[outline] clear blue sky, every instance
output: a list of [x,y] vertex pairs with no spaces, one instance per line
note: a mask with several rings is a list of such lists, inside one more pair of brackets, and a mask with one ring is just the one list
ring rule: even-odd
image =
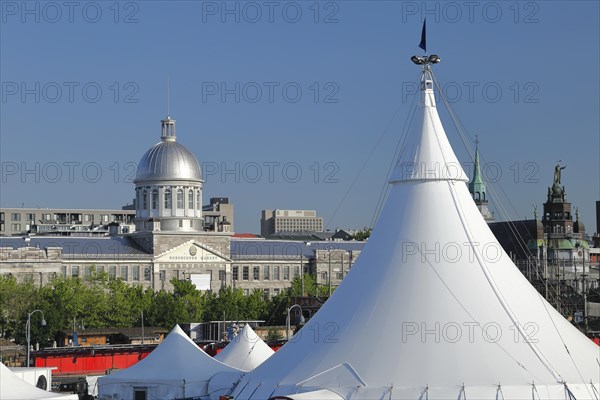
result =
[[[531,218],[533,203],[541,210],[556,162],[568,165],[562,174],[569,202],[580,209],[589,232],[595,232],[595,201],[600,199],[599,46],[600,9],[598,1],[466,2],[326,1],[221,2],[199,1],[77,2],[0,1],[0,68],[2,87],[0,124],[1,206],[104,208],[118,208],[134,198],[131,172],[145,150],[160,139],[160,119],[165,116],[167,78],[171,87],[171,116],[177,120],[177,139],[195,153],[205,170],[204,198],[227,195],[235,205],[236,232],[258,232],[261,208],[316,209],[330,227],[360,228],[369,225],[409,109],[411,94],[420,71],[408,60],[418,49],[422,18],[428,17],[428,52],[440,54],[443,61],[434,70],[453,101],[453,107],[471,136],[480,135],[480,151],[497,192],[507,194],[501,201],[510,211],[508,218]],[[471,162],[446,112],[441,114],[447,133],[462,162]]]

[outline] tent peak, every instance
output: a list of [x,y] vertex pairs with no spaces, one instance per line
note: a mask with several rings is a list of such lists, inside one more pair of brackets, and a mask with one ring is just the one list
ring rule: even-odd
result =
[[389,183],[394,184],[406,182],[433,181],[457,181],[468,182],[468,178],[457,158],[448,140],[437,111],[434,89],[434,79],[429,62],[422,66],[420,101],[410,123],[410,127],[397,163]]

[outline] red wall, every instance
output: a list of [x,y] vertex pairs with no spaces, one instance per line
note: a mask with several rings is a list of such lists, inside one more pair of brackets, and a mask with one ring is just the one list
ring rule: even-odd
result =
[[107,370],[128,368],[147,356],[151,350],[141,350],[137,352],[107,353],[98,353],[94,354],[88,353],[73,353],[59,354],[39,355],[35,357],[35,367],[55,367],[59,368],[52,373],[55,375],[72,375],[105,374]]

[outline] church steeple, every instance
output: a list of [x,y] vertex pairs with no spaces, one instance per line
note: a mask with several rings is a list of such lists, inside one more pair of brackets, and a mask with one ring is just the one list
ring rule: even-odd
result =
[[476,147],[474,160],[473,177],[469,185],[469,190],[473,197],[476,202],[481,201],[487,202],[486,188],[481,175],[478,148],[479,140],[477,136],[475,141]]
[[475,142],[476,146],[473,171],[473,177],[468,186],[471,194],[484,219],[489,223],[494,221],[493,215],[488,208],[488,201],[485,184],[482,177],[480,165],[478,148],[479,140],[477,135]]

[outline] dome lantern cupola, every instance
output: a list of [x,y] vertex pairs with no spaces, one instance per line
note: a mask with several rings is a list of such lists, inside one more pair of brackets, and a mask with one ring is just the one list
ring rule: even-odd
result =
[[175,128],[175,124],[176,122],[173,118],[172,120],[168,114],[166,118],[167,119],[161,120],[162,132],[162,133],[161,137],[162,141],[175,141],[176,139]]

